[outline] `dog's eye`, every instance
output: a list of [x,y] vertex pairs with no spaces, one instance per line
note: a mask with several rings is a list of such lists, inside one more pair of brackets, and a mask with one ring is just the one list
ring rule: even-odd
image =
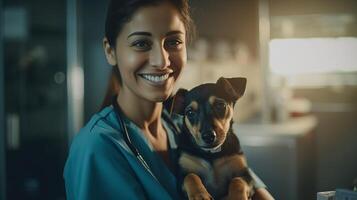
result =
[[190,108],[186,110],[185,114],[188,118],[192,119],[196,116],[196,112],[191,109],[193,108]]
[[216,102],[214,105],[215,109],[219,112],[225,112],[227,106],[225,102]]

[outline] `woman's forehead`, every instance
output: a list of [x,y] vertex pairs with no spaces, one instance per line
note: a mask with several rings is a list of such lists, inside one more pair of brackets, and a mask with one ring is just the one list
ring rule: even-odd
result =
[[135,32],[147,32],[152,34],[150,35],[166,35],[167,33],[175,31],[175,32],[185,34],[186,32],[185,27],[181,19],[178,11],[169,3],[161,3],[157,5],[147,6],[141,8],[136,11],[129,22],[125,24],[122,30],[123,36],[127,37],[128,36]]

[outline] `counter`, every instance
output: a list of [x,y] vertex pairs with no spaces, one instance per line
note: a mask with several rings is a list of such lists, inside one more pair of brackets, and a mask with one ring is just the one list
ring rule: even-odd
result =
[[239,138],[242,147],[248,161],[249,165],[267,185],[269,190],[276,199],[300,200],[303,199],[314,199],[316,194],[315,188],[316,164],[316,142],[315,129],[318,122],[315,116],[305,116],[303,117],[293,118],[283,123],[271,124],[257,124],[253,123],[237,124],[233,124],[233,129]]

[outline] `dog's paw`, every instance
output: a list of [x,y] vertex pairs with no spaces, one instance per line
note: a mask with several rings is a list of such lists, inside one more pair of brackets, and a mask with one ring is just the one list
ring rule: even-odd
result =
[[213,200],[212,196],[207,192],[199,192],[201,193],[196,193],[189,196],[189,200]]

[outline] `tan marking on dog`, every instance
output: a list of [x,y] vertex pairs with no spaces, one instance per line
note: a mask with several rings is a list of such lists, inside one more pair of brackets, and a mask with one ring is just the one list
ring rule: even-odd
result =
[[242,155],[233,155],[231,156],[226,156],[222,158],[218,159],[214,161],[213,166],[214,174],[217,186],[225,185],[225,181],[230,179],[236,176],[236,174],[239,174],[246,169],[247,165],[246,158]]
[[224,140],[228,131],[229,131],[230,125],[230,121],[232,120],[233,116],[233,107],[231,104],[227,104],[227,107],[226,112],[224,116],[225,117],[220,119],[214,118],[213,119],[213,126],[215,131],[217,135],[217,139],[220,140]]
[[194,156],[191,155],[183,152],[180,157],[179,160],[179,164],[184,170],[195,173],[205,174],[207,175],[212,173],[213,172],[212,167],[209,162],[208,163],[205,159]]
[[183,186],[184,192],[185,190],[189,199],[194,199],[194,200],[198,199],[203,200],[208,200],[212,199],[211,195],[209,194],[201,180],[199,176],[193,173],[189,173],[189,174],[185,176]]
[[229,185],[229,189],[228,193],[227,200],[236,200],[234,199],[248,200],[250,196],[251,190],[250,186],[248,184],[243,178],[239,177],[236,177],[232,179]]
[[198,105],[199,105],[197,101],[192,101],[188,106],[192,107],[193,110],[198,110]]
[[[191,124],[191,123],[187,117],[185,117],[185,122],[187,127],[191,133],[196,139],[196,141],[199,137],[199,133],[200,127],[201,125],[199,120],[198,123],[199,124],[193,124],[195,125]],[[193,101],[187,106],[190,107],[191,107],[193,111],[197,111],[199,105],[197,101]]]
[[179,164],[183,169],[184,171],[191,172],[184,179],[183,189],[187,192],[188,196],[197,197],[202,193],[203,194],[207,194],[207,192],[200,179],[199,178],[196,174],[204,174],[206,181],[212,182],[213,180],[213,172],[212,167],[209,162],[206,161],[206,160],[183,152],[179,159]]
[[[201,122],[202,121],[198,120],[198,123],[194,125],[191,124],[190,120],[186,117],[184,118],[186,126],[194,138],[195,138],[196,142],[197,142],[201,141],[200,136],[200,131],[199,131],[201,127]],[[195,104],[191,104],[194,106],[195,106]],[[197,105],[198,107],[198,104]]]
[[208,100],[209,104],[212,106],[214,105],[214,101],[215,102],[217,97],[215,96],[210,96]]
[[203,178],[204,176],[205,184],[209,188],[213,188],[216,194],[220,194],[224,193],[227,189],[226,181],[235,178],[237,174],[241,174],[246,167],[247,167],[247,163],[243,155],[238,155],[226,156],[222,158],[215,160],[212,165],[205,160],[201,158],[193,156],[189,154],[183,153],[179,160],[180,166],[184,167],[185,170],[195,174],[200,174]]
[[216,184],[215,176],[213,167],[209,162],[202,158],[194,156],[191,155],[183,152],[180,157],[179,160],[179,164],[183,169],[185,171],[195,174],[199,174],[205,181],[205,185],[209,187],[210,188],[215,188],[215,190],[219,191],[222,189],[226,190],[227,189],[223,184],[222,186],[218,188]]
[[[230,156],[226,156],[222,158],[220,158],[214,161],[213,165],[215,169],[224,171],[228,170],[230,171],[234,171],[241,170],[247,167],[247,163],[246,158],[242,155],[237,154]],[[225,168],[225,170],[222,169],[223,165]]]

